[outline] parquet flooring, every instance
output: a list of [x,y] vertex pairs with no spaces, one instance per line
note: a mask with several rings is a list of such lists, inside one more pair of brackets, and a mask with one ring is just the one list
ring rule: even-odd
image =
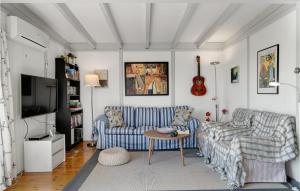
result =
[[87,142],[82,142],[75,147],[70,151],[66,152],[66,161],[61,164],[57,167],[51,172],[33,173],[24,173],[19,175],[11,187],[6,190],[8,191],[51,191],[62,190],[65,185],[71,180],[85,163],[89,160],[96,150],[93,146],[93,148],[87,147]]

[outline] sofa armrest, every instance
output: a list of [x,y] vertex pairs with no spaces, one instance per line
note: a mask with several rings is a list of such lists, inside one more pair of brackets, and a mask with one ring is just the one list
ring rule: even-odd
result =
[[92,132],[92,140],[97,141],[99,137],[99,135],[104,134],[105,128],[107,128],[109,123],[108,119],[105,114],[98,116],[97,118],[94,122],[94,126]]
[[252,131],[252,129],[250,128],[241,128],[229,126],[226,126],[228,127],[216,129],[213,138],[216,140],[220,140],[231,141],[234,137],[239,136],[246,136],[251,135]]
[[213,130],[214,131],[215,129],[224,128],[230,124],[232,122],[228,121],[230,122],[209,122],[205,121],[201,123],[201,130],[204,131],[209,131]]
[[189,121],[188,124],[190,130],[199,128],[200,124],[200,121],[197,119],[192,117]]

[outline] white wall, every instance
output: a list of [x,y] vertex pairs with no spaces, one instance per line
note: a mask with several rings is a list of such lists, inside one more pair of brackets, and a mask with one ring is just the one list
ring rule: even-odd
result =
[[[223,84],[224,88],[224,104],[229,111],[229,115],[226,115],[227,119],[231,118],[232,113],[235,108],[242,107],[247,107],[247,74],[248,76],[247,67],[247,40],[243,40],[231,46],[224,50],[224,63],[225,63],[222,67],[224,74]],[[231,68],[236,67],[234,66],[239,66],[240,72],[240,76],[239,83],[231,83]]]
[[[278,112],[291,114],[296,116],[296,90],[293,88],[285,86],[280,86],[278,95],[260,95],[256,94],[256,82],[257,84],[256,73],[257,68],[256,65],[256,53],[257,51],[275,44],[280,44],[279,71],[279,81],[285,83],[296,84],[296,75],[292,72],[296,66],[296,13],[295,11],[282,18],[271,25],[258,32],[250,37],[250,108],[259,109],[264,109],[273,111]],[[288,175],[300,181],[300,162],[299,157],[297,159],[288,163],[287,167],[288,171]],[[297,129],[299,139],[299,123]]]
[[[24,137],[26,134],[26,126],[24,121],[21,117],[21,78],[20,74],[26,74],[44,77],[44,65],[45,61],[44,52],[34,49],[18,43],[8,39],[9,62],[10,61],[12,84],[12,89],[14,105],[15,119],[15,129],[16,151],[16,159],[17,173],[20,173],[24,168],[23,164],[24,148],[23,150]],[[48,65],[49,63],[47,74],[48,78],[55,78],[55,57],[64,53],[65,49],[59,44],[51,40],[47,51]],[[37,116],[25,119],[29,126],[27,138],[28,137],[39,134],[44,133],[46,129],[46,115]],[[55,124],[55,114],[48,114],[47,116],[48,130],[51,126],[51,124]],[[6,17],[7,13],[1,11],[1,27],[6,29]]]
[[[213,68],[209,63],[216,60],[223,62],[222,51],[180,52],[176,52],[175,57],[175,73],[172,73],[171,55],[171,51],[129,51],[123,52],[123,62],[120,66],[119,56],[119,52],[116,51],[112,52],[88,51],[76,52],[81,74],[81,100],[84,111],[84,124],[83,128],[84,140],[91,140],[91,123],[90,88],[84,87],[84,75],[88,73],[93,73],[95,69],[108,69],[109,83],[108,88],[94,88],[94,114],[95,118],[103,113],[105,105],[119,105],[121,99],[124,105],[137,106],[171,106],[172,96],[175,96],[175,105],[189,105],[195,108],[194,116],[198,118],[203,118],[206,111],[214,112],[214,104],[211,99],[214,94]],[[120,75],[120,71],[124,66],[124,62],[129,62],[132,61],[165,61],[169,62],[169,96],[125,96],[124,91],[120,92],[120,86],[124,86],[124,74]],[[197,73],[197,63],[195,59],[196,55],[200,55],[202,63],[201,65],[202,73],[201,73],[207,80],[205,84],[208,91],[207,95],[199,97],[191,95],[192,79]],[[171,79],[175,74],[175,95],[172,95],[171,88],[174,84]],[[222,91],[219,91],[220,99],[222,96]]]
[[293,84],[295,85],[296,81],[296,76],[293,72],[296,65],[296,13],[295,11],[280,19],[274,23],[266,27],[262,30],[256,33],[250,37],[250,69],[249,73],[250,77],[250,108],[259,109],[264,109],[279,112],[291,114],[295,115],[296,111],[295,103],[296,99],[296,89],[285,86],[281,86],[279,89],[279,95],[257,94],[257,75],[256,77],[257,69],[257,51],[271,46],[277,44],[280,46],[279,51],[279,81],[282,82]]
[[[290,114],[296,116],[296,89],[286,86],[280,86],[278,95],[257,94],[257,51],[271,46],[276,44],[280,44],[279,63],[279,81],[296,85],[296,75],[292,72],[296,66],[296,12],[294,11],[262,29],[249,37],[249,66],[247,66],[247,42],[246,40],[237,43],[227,48],[224,52],[226,66],[223,68],[227,75],[224,79],[225,95],[224,104],[232,110],[236,107],[242,107],[247,106],[247,97],[249,100],[249,108]],[[287,171],[289,176],[300,182],[300,173],[299,171],[300,163],[299,157],[287,164]],[[230,68],[236,65],[240,65],[240,84],[230,84]],[[300,134],[299,123],[297,126],[297,135],[299,141]],[[249,94],[247,94],[247,85],[249,82]],[[249,81],[248,83],[247,76],[249,76]],[[250,69],[247,71],[247,67]]]
[[171,104],[171,94],[170,87],[171,83],[174,83],[171,81],[173,73],[171,73],[172,69],[171,62],[171,55],[170,51],[135,51],[131,51],[129,52],[124,52],[123,57],[123,61],[126,62],[144,61],[148,62],[155,61],[164,61],[169,62],[169,95],[167,96],[125,96],[125,92],[124,90],[123,97],[124,95],[123,100],[124,105],[141,106],[170,106]]
[[[179,52],[176,52],[175,57],[175,101],[176,105],[188,105],[193,107],[194,109],[193,115],[200,119],[204,119],[205,112],[211,112],[213,116],[215,113],[215,103],[211,100],[214,96],[214,90],[215,86],[214,79],[214,67],[209,62],[216,61],[220,61],[221,64],[217,66],[218,91],[218,96],[221,101],[223,96],[222,93],[221,81],[223,73],[219,70],[223,61],[223,51],[199,51],[191,52],[183,51]],[[202,96],[195,96],[191,94],[191,88],[193,84],[192,80],[197,74],[197,67],[196,56],[200,54],[201,68],[201,74],[205,79],[205,85],[207,89],[206,95]]]
[[[44,76],[44,53],[33,49],[10,40],[9,41],[8,45],[10,64],[11,68],[12,80],[14,107],[16,123],[15,122],[16,128],[15,132],[16,140],[16,151],[17,173],[21,172],[23,169],[23,149],[24,137],[26,133],[26,126],[24,121],[21,117],[21,79],[20,74],[26,74],[38,76]],[[29,126],[27,138],[28,137],[46,132],[45,131],[46,125],[46,115],[43,115],[35,117],[25,119]],[[51,41],[49,46],[48,55],[48,61],[49,65],[48,70],[48,78],[55,78],[55,57],[59,55],[64,53],[64,48],[58,44]],[[48,124],[55,124],[55,114],[48,114]]]
[[84,110],[83,115],[83,136],[84,140],[90,140],[91,138],[92,121],[91,116],[91,91],[90,87],[84,87],[84,76],[89,73],[93,73],[95,69],[108,69],[108,88],[94,88],[94,116],[95,118],[101,114],[102,114],[106,105],[120,105],[119,82],[119,52],[106,52],[92,51],[88,52],[77,52],[76,55],[78,57],[78,61],[80,69],[81,88],[80,92],[81,96],[81,100],[82,106]]

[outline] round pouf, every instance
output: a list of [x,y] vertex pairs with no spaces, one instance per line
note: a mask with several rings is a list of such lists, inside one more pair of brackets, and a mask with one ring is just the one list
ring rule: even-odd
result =
[[130,156],[127,150],[123,148],[119,147],[116,147],[112,148],[106,149],[102,151],[101,151],[98,158],[98,162],[103,165],[108,166],[114,166],[121,165],[126,163],[130,160]]

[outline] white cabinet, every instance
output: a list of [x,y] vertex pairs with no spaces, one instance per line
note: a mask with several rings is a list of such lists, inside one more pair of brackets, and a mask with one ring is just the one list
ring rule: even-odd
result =
[[30,140],[25,140],[24,145],[24,158],[25,172],[46,172],[51,171],[65,160],[65,135],[61,134],[57,134],[52,137],[50,137],[40,140],[28,141]]

